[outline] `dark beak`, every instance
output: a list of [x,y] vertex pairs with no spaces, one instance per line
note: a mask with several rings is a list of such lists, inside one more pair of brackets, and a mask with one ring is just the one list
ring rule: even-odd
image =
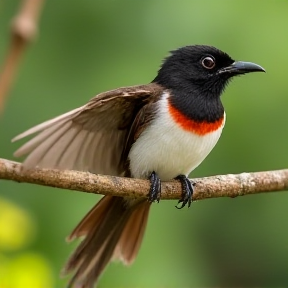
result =
[[265,69],[260,66],[260,65],[250,62],[236,61],[238,62],[235,62],[231,65],[227,67],[223,68],[218,71],[218,74],[228,73],[233,75],[242,74],[253,72],[265,72]]

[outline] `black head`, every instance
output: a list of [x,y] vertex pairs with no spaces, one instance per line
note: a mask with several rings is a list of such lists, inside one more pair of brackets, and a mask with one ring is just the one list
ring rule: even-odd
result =
[[236,62],[227,54],[214,47],[202,45],[195,45],[183,47],[171,52],[171,55],[165,59],[159,71],[157,77],[152,81],[158,83],[166,88],[185,91],[187,93],[196,92],[204,94],[208,97],[219,97],[231,77],[245,73],[265,71],[262,67],[256,64],[248,62]]

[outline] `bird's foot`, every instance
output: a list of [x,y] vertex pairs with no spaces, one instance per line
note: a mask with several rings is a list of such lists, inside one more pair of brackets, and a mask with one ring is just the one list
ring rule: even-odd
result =
[[156,174],[154,170],[149,177],[150,183],[150,189],[148,199],[148,201],[152,203],[152,202],[157,201],[159,204],[161,193],[161,181],[157,174]]
[[177,202],[179,203],[177,204],[182,203],[182,204],[179,208],[178,205],[174,206],[178,209],[181,209],[186,206],[187,203],[189,208],[192,202],[192,198],[194,190],[194,186],[197,184],[195,182],[191,181],[184,175],[180,175],[175,178],[175,179],[179,180],[182,186],[182,194],[181,199]]

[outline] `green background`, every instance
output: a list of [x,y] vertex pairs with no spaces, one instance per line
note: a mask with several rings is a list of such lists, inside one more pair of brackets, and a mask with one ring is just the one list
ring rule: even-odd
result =
[[[168,51],[184,45],[197,44],[213,45],[228,53],[235,59],[258,63],[266,69],[266,74],[257,73],[234,79],[222,97],[227,115],[227,122],[222,136],[216,147],[203,164],[192,173],[192,177],[288,168],[288,1],[249,0],[235,1],[227,0],[131,1],[80,1],[72,0],[67,1],[47,1],[41,17],[39,35],[26,52],[0,121],[0,157],[15,160],[12,155],[21,143],[11,143],[9,139],[34,125],[84,104],[93,96],[100,92],[123,86],[148,83],[153,79],[163,57],[167,56]],[[197,202],[189,209],[174,209],[175,201],[163,201],[153,206],[143,244],[136,262],[129,269],[119,264],[111,264],[100,279],[99,287],[212,287],[253,286],[288,287],[288,193],[279,192],[231,199],[214,199]],[[0,199],[9,200],[29,214],[35,231],[28,241],[16,250],[0,247],[0,251],[5,259],[16,259],[18,254],[32,252],[43,257],[52,271],[50,284],[41,287],[64,287],[67,280],[58,277],[61,268],[76,244],[67,245],[64,240],[80,219],[98,200],[98,196],[51,188],[0,181]],[[2,0],[0,6],[0,56],[3,61],[9,42],[9,22],[18,9],[18,1]]]

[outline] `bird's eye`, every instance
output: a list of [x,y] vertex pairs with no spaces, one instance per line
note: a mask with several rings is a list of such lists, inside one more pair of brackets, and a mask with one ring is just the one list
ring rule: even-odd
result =
[[201,64],[202,62],[202,66],[207,69],[213,69],[215,66],[215,59],[213,57],[209,56],[208,56],[204,58],[203,57]]

